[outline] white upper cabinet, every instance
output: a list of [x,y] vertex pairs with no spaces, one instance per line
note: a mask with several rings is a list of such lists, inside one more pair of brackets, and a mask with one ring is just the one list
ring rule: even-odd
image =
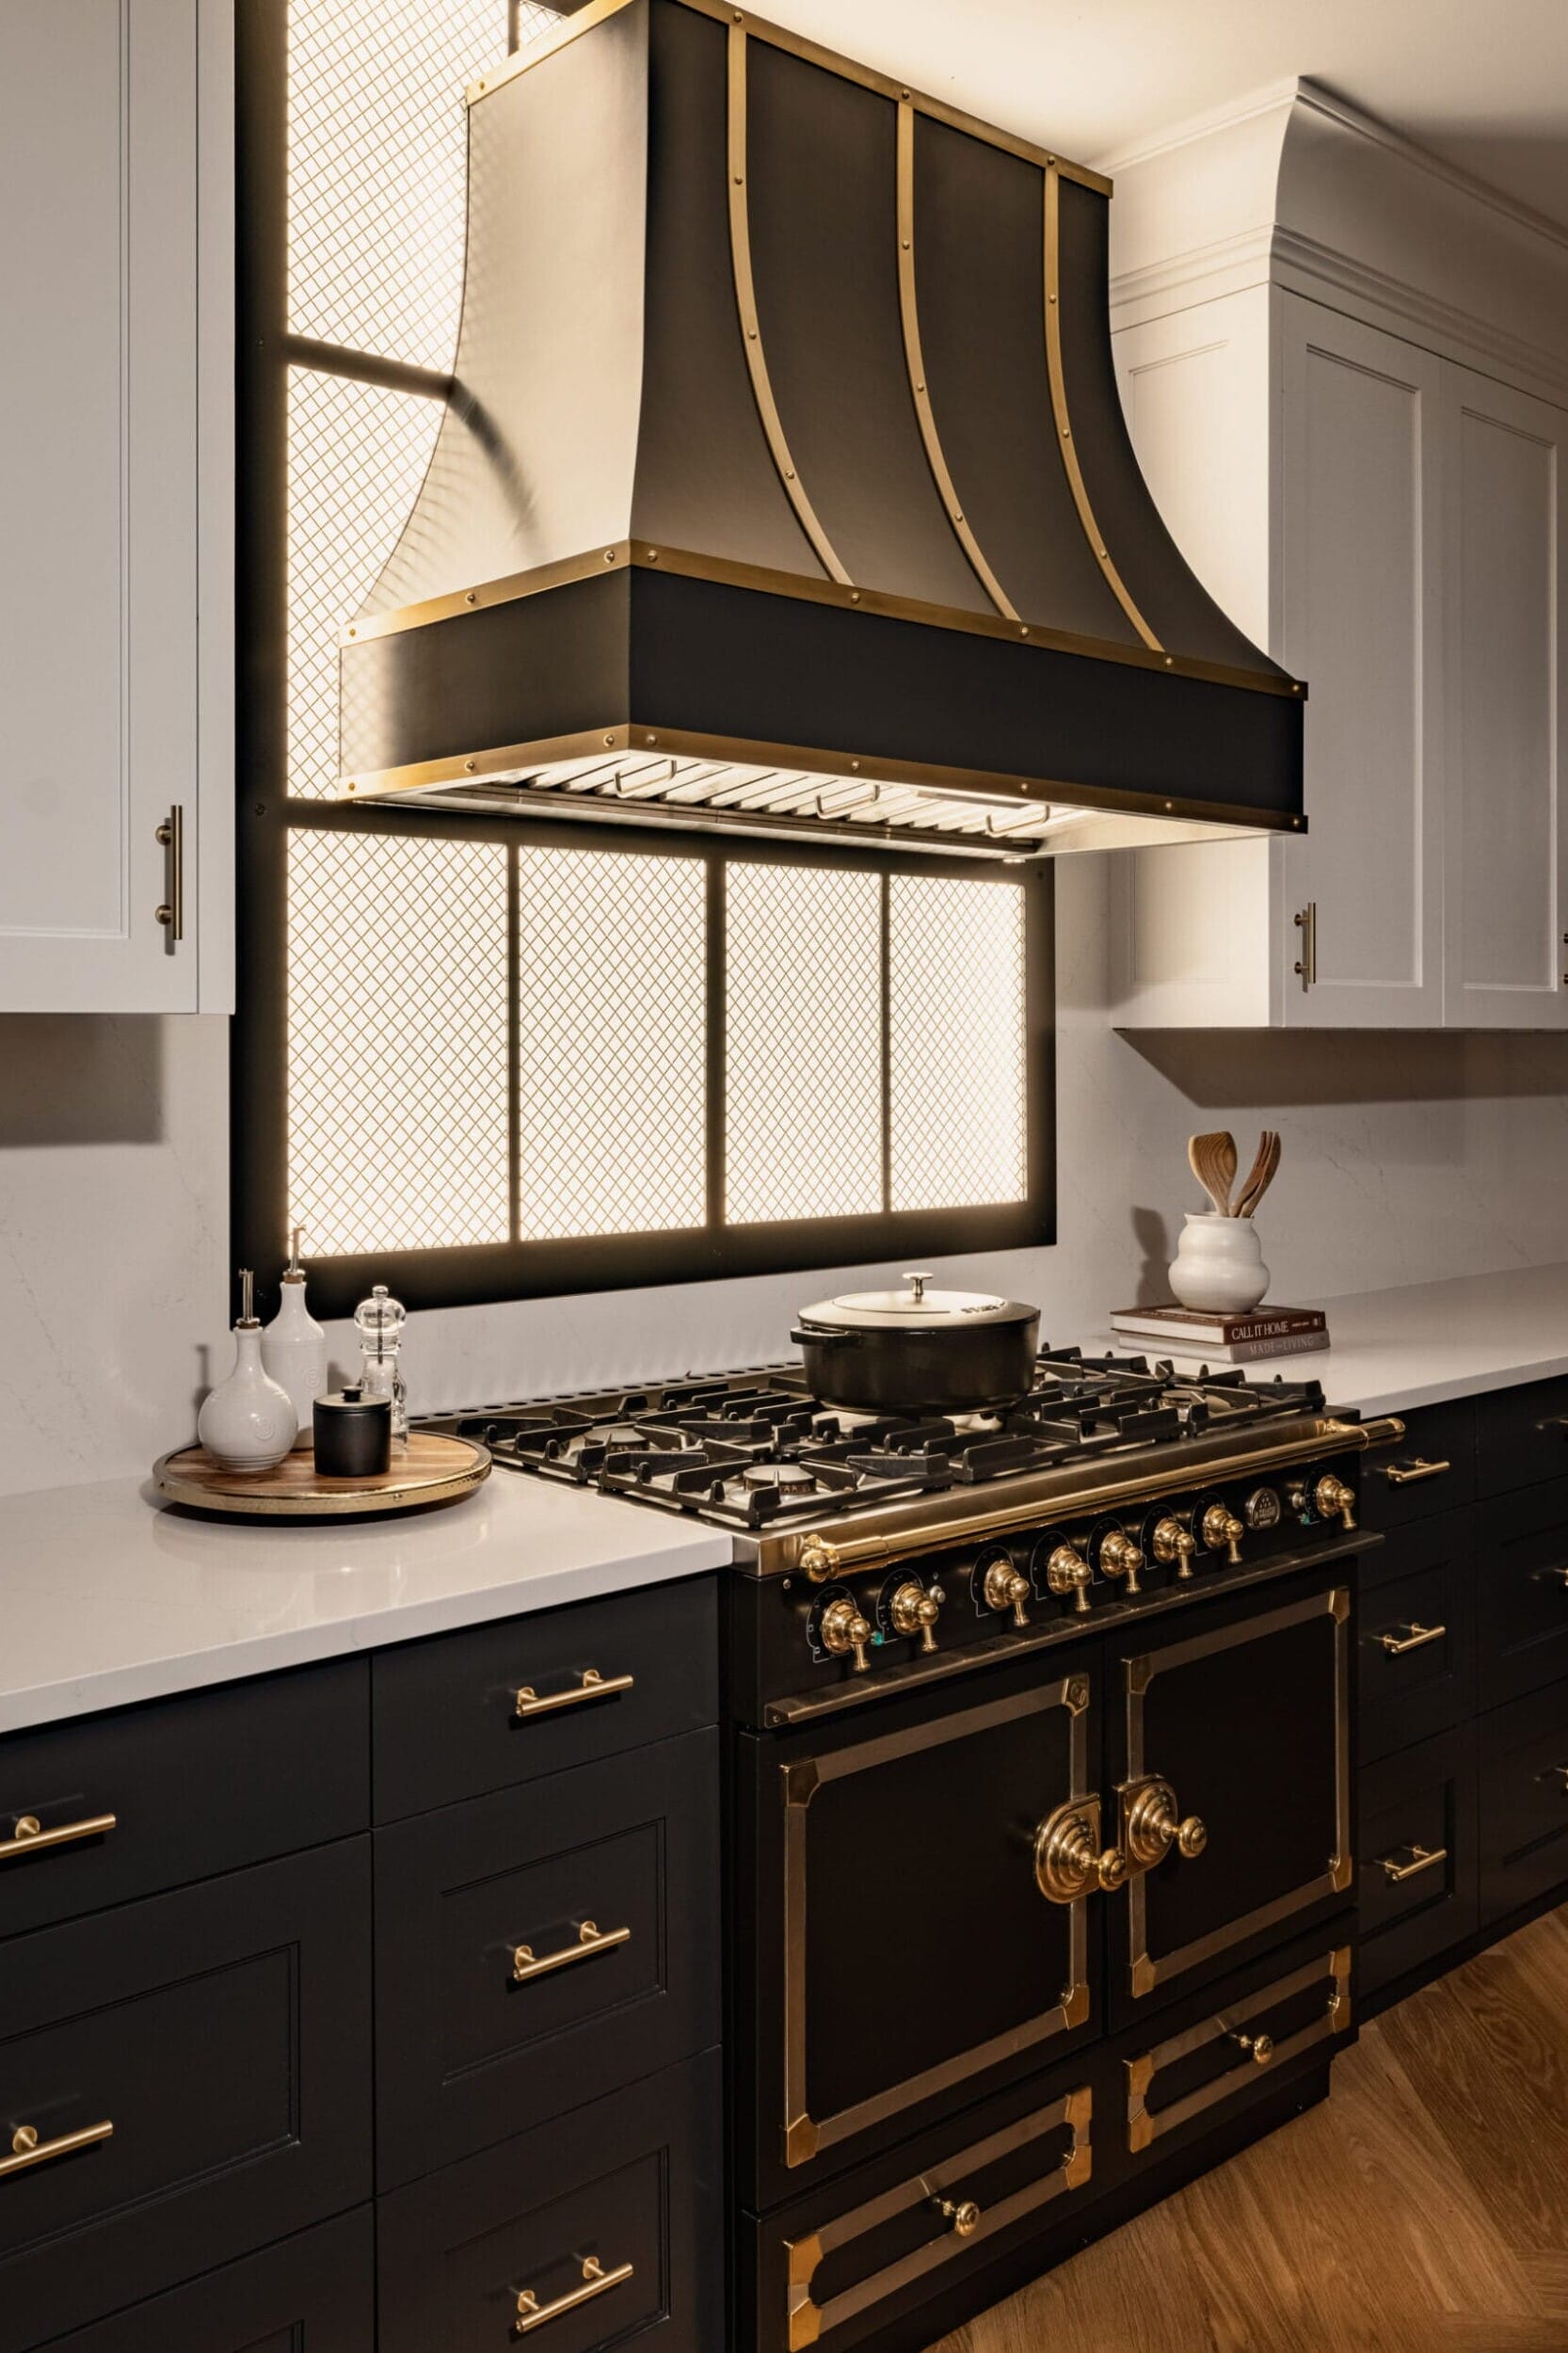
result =
[[4,449],[0,449],[0,695],[8,774],[0,801],[0,1010],[163,1012],[227,1007],[232,998],[232,74],[227,8],[209,0],[5,0],[0,8],[0,301],[6,354]]
[[[1126,1026],[1557,1027],[1568,1024],[1568,818],[1561,776],[1564,639],[1562,411],[1539,392],[1568,380],[1568,349],[1524,344],[1522,327],[1568,322],[1568,249],[1305,85],[1117,173],[1117,203],[1128,202],[1112,295],[1119,380],[1139,460],[1180,545],[1211,593],[1289,670],[1306,680],[1304,837],[1142,852],[1124,860],[1118,888],[1116,1018]],[[1535,377],[1528,392],[1499,380],[1508,367]],[[1480,349],[1498,376],[1460,364]]]
[[1568,1027],[1568,827],[1563,794],[1565,579],[1564,412],[1470,372],[1449,368],[1446,382],[1444,571],[1448,590],[1446,673],[1449,735],[1448,861],[1446,1018],[1459,1027]]

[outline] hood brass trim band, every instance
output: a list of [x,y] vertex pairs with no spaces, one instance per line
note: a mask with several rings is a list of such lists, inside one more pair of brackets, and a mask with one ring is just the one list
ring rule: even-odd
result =
[[1060,305],[1060,166],[1052,161],[1046,166],[1044,207],[1045,314],[1048,377],[1059,448],[1079,517],[1090,548],[1123,611],[1148,648],[1160,655],[1165,651],[1125,584],[1097,526],[1072,435],[1064,378]]
[[1021,616],[1006,595],[987,561],[968,520],[944,454],[929,393],[919,325],[915,252],[915,191],[914,154],[916,114],[912,102],[902,98],[898,105],[896,140],[898,271],[901,317],[910,388],[927,459],[946,517],[973,571],[1000,616],[1017,623]]
[[849,583],[792,573],[643,540],[622,541],[358,619],[339,632],[342,648],[461,616],[464,612],[517,600],[624,565],[812,601],[861,613],[1026,644],[1030,647],[1294,699],[1305,697],[1305,686],[1283,674],[1255,671],[1026,622],[1011,622],[978,609],[949,607]]
[[747,177],[747,33],[738,21],[729,26],[728,51],[728,207],[733,277],[741,329],[756,404],[780,481],[804,531],[826,574],[842,584],[851,585],[851,577],[836,552],[799,477],[773,391],[762,343],[752,272]]
[[[933,119],[1042,168],[1054,161],[1064,176],[1109,199],[1114,186],[1110,177],[991,123],[926,92],[913,90],[892,77],[768,20],[744,14],[726,0],[680,0],[680,4],[715,21],[730,24],[744,24],[753,36],[888,99],[910,104]],[[535,40],[467,86],[465,102],[472,106],[622,9],[634,0],[591,0],[591,4],[563,22],[559,29]]]

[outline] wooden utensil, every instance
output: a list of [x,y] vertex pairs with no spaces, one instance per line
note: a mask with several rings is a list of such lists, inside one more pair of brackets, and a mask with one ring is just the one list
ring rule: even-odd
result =
[[1265,1130],[1261,1133],[1257,1151],[1252,1168],[1236,1200],[1233,1215],[1252,1217],[1278,1170],[1281,1155],[1281,1140],[1278,1131]]
[[1214,1131],[1191,1137],[1189,1141],[1189,1159],[1192,1171],[1219,1214],[1225,1217],[1230,1214],[1230,1196],[1237,1171],[1237,1151],[1233,1136],[1227,1131]]

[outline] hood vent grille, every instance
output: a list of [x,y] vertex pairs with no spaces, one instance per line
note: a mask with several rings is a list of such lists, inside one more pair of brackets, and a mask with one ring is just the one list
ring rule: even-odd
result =
[[1106,301],[1107,182],[714,0],[593,0],[471,93],[469,264],[454,389],[425,486],[366,613],[343,639],[343,789],[356,796],[850,840],[1012,857],[1226,831],[1301,827],[1302,687],[1255,649],[1200,587],[1166,534],[1132,457],[1114,380]]

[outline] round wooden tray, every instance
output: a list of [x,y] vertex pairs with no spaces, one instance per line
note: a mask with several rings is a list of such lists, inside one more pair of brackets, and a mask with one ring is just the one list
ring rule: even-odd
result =
[[171,1500],[212,1513],[243,1516],[311,1517],[402,1512],[458,1497],[477,1488],[489,1474],[492,1460],[486,1447],[450,1435],[413,1431],[405,1449],[394,1446],[391,1470],[360,1480],[319,1477],[310,1449],[295,1451],[269,1471],[250,1472],[225,1469],[200,1445],[167,1454],[153,1468],[159,1490]]

